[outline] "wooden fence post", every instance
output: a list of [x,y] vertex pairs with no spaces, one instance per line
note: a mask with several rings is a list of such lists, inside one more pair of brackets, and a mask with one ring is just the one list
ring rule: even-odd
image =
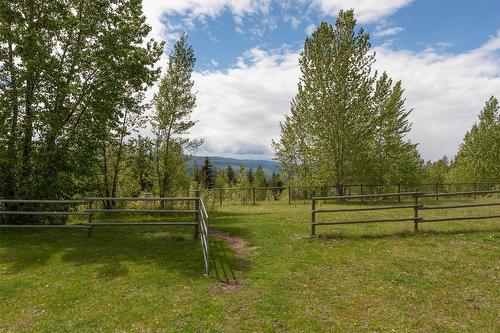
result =
[[[435,185],[435,189],[437,195],[439,192],[439,184],[437,183]],[[436,196],[436,200],[439,200],[439,196]]]
[[195,190],[195,199],[196,197],[195,204],[195,211],[196,209],[195,216],[195,221],[196,223],[194,233],[194,237],[195,241],[198,237],[199,235],[200,213],[200,192],[199,190]]
[[291,202],[291,186],[288,186],[288,203],[290,206]]
[[[474,187],[474,192],[476,192],[477,190],[477,185],[474,181],[473,185]],[[473,198],[476,199],[476,194],[474,193]]]
[[256,205],[256,190],[255,185],[252,189],[253,201],[253,205]]
[[[398,193],[401,193],[401,185],[402,184],[398,183]],[[401,202],[401,195],[399,195],[398,198],[398,202]]]
[[[360,194],[363,195],[363,186],[364,185],[360,184]],[[363,197],[361,197],[361,203],[363,203]]]
[[415,203],[414,212],[414,232],[418,232],[418,218],[419,220],[418,211],[418,194],[415,194],[414,197],[415,198],[414,205]]
[[316,207],[315,203],[315,199],[313,197],[311,201],[312,205],[312,211],[311,228],[311,236],[315,236],[315,225],[316,221],[315,208]]
[[220,203],[220,206],[222,206],[223,196],[223,190],[221,187],[219,195],[220,197],[220,201],[219,199]]
[[88,211],[89,209],[88,221],[89,225],[90,225],[88,229],[88,235],[89,239],[92,235],[92,233],[93,225],[92,227],[93,213],[92,211],[93,207],[93,203],[91,199],[88,203]]

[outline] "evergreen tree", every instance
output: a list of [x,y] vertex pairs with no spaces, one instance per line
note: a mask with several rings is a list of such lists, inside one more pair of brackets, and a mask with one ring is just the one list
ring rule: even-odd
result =
[[189,118],[196,104],[196,95],[192,90],[194,82],[191,77],[196,60],[192,46],[187,44],[187,35],[182,35],[180,39],[175,43],[173,51],[169,54],[169,62],[166,72],[161,81],[158,93],[154,97],[156,112],[153,121],[154,132],[156,136],[155,145],[155,168],[159,194],[163,196],[174,190],[175,177],[178,176],[172,171],[185,167],[185,151],[196,149],[202,141],[187,139],[186,134],[196,123]]
[[498,181],[500,177],[500,116],[498,99],[493,96],[491,96],[480,113],[479,119],[466,134],[455,159],[452,164],[449,176],[450,180],[459,181],[481,182]]
[[[263,169],[261,165],[259,165],[255,172],[255,175],[253,185],[256,187],[261,188],[266,187],[268,186],[266,177]],[[263,189],[256,189],[256,199],[259,200],[265,200],[266,198],[267,190]]]
[[254,174],[252,169],[250,168],[249,168],[246,173],[247,179],[250,186],[252,186],[254,183]]
[[226,175],[230,186],[234,185],[236,182],[236,178],[235,173],[231,165],[228,165],[226,169]]
[[271,192],[274,200],[278,200],[280,195],[282,191],[282,189],[279,189],[283,186],[283,182],[281,180],[280,175],[274,172],[273,171],[271,178],[269,182],[269,187],[271,188]]
[[216,175],[212,165],[208,157],[205,157],[204,163],[201,169],[201,184],[204,188],[208,188],[209,189],[214,187],[215,183],[215,179]]

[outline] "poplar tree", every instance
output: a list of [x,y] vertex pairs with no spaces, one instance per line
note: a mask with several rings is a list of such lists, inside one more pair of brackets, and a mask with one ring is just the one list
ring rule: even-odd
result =
[[405,140],[405,136],[410,132],[411,126],[408,117],[412,111],[405,108],[405,98],[403,98],[404,91],[400,80],[394,84],[385,72],[376,81],[373,99],[373,104],[376,122],[375,122],[373,162],[368,164],[376,168],[370,170],[370,175],[365,181],[377,184],[396,184],[400,183],[409,184],[416,184],[422,172],[423,163],[417,150],[417,145]]
[[[268,185],[264,170],[263,169],[261,165],[259,165],[256,170],[253,185],[256,187],[260,188],[267,187]],[[257,200],[262,200],[266,199],[267,190],[265,189],[257,189],[256,194]]]
[[298,91],[291,103],[291,114],[286,116],[281,126],[281,137],[273,146],[284,174],[292,185],[308,185],[319,186],[336,185],[338,195],[344,193],[345,185],[360,182],[379,183],[396,182],[413,183],[420,173],[422,162],[415,145],[404,140],[411,127],[407,118],[412,110],[406,110],[401,82],[393,83],[385,72],[377,80],[377,73],[372,72],[371,67],[375,60],[374,54],[370,53],[371,44],[368,35],[363,28],[357,29],[353,10],[340,10],[334,27],[324,21],[305,41],[304,48],[299,60],[301,75],[298,85]]
[[153,97],[156,111],[152,121],[155,137],[155,168],[159,195],[163,196],[175,190],[174,182],[177,176],[176,169],[185,168],[185,157],[186,151],[195,149],[201,144],[201,140],[192,140],[186,137],[190,129],[195,125],[195,121],[191,120],[191,114],[196,105],[196,94],[192,90],[194,83],[191,77],[196,60],[192,46],[187,43],[187,35],[183,34],[175,44],[173,50],[169,56],[168,65],[164,75],[161,80],[158,93]]
[[156,80],[159,71],[153,66],[162,54],[162,45],[145,39],[151,29],[146,25],[140,0],[65,1],[61,0],[29,0],[25,1],[2,1],[0,7],[0,177],[4,187],[0,196],[34,198],[67,198],[79,193],[92,190],[94,174],[101,142],[107,138],[109,131],[119,128],[124,110],[123,106],[131,95],[141,93]]
[[466,134],[455,159],[451,166],[449,178],[453,181],[485,182],[498,181],[500,177],[500,120],[499,103],[497,97],[491,96],[480,113],[479,119]]
[[371,66],[374,61],[374,55],[369,53],[371,45],[368,34],[361,28],[356,34],[355,29],[356,22],[353,10],[339,11],[335,27],[323,21],[314,33],[305,40],[304,48],[299,60],[301,76],[298,86],[298,92],[291,105],[293,115],[286,119],[282,129],[284,134],[279,142],[275,144],[277,154],[286,164],[295,163],[295,168],[300,170],[302,178],[308,178],[310,183],[321,185],[332,179],[339,192],[343,193],[343,185],[354,181],[364,168],[363,161],[368,152],[368,143],[373,131],[374,123],[371,110],[371,94],[374,80],[371,74]]

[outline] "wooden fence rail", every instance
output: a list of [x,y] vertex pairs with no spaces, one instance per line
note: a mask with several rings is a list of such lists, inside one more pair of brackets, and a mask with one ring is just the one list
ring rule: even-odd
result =
[[[33,216],[87,216],[89,220],[85,223],[63,224],[0,224],[0,228],[10,229],[19,228],[80,228],[87,229],[89,238],[92,236],[92,231],[95,227],[110,226],[190,226],[194,227],[194,239],[200,238],[201,242],[206,275],[210,273],[209,260],[208,221],[208,215],[201,197],[199,191],[196,191],[194,197],[161,197],[147,198],[117,197],[94,197],[83,200],[30,200],[0,199],[0,204],[5,208],[0,211],[0,216],[20,215]],[[104,202],[107,201],[138,201],[181,202],[183,201],[194,202],[196,209],[94,209],[93,202]],[[173,215],[193,215],[194,221],[144,221],[132,222],[126,221],[98,222],[93,220],[96,214],[146,214]],[[48,204],[52,205],[56,204],[62,206],[70,204],[79,206],[83,205],[87,206],[84,210],[78,211],[58,210],[60,211],[46,211],[38,209],[24,210],[11,210],[17,204],[30,204],[34,206],[41,204]],[[5,210],[7,203],[10,210]]]
[[[496,206],[500,206],[500,202],[460,204],[440,206],[427,206],[419,202],[419,199],[424,198],[463,196],[474,196],[474,198],[479,195],[496,194],[500,193],[500,190],[459,192],[447,193],[430,193],[416,192],[390,193],[363,195],[341,196],[319,197],[313,197],[311,201],[311,235],[315,237],[316,231],[316,226],[327,225],[352,224],[398,222],[412,221],[414,225],[414,231],[417,232],[419,223],[453,221],[462,221],[500,218],[500,210],[496,213],[487,215],[469,216],[460,216],[440,218],[422,218],[418,212],[426,210],[438,210],[467,208]],[[377,198],[398,197],[407,196],[414,198],[414,204],[410,205],[396,205],[373,207],[347,208],[323,209],[317,209],[316,206],[317,201],[339,200],[343,200],[366,198]],[[324,213],[351,212],[356,212],[382,210],[395,210],[398,209],[413,209],[413,216],[402,216],[394,218],[382,219],[352,220],[341,221],[321,222],[317,221],[317,214]]]
[[[394,197],[400,202],[405,193],[408,191],[434,192],[438,195],[427,195],[439,200],[443,193],[453,193],[459,190],[472,190],[475,192],[482,190],[491,190],[499,188],[500,180],[489,182],[461,183],[426,183],[409,185],[401,184],[345,184],[338,186],[333,185],[323,186],[284,186],[262,187],[257,186],[241,188],[234,187],[214,188],[202,190],[202,194],[209,194],[213,200],[221,206],[227,201],[240,201],[246,204],[255,204],[260,201],[272,201],[287,200],[290,205],[295,201],[306,201],[319,195],[329,197],[330,192],[342,192],[342,196],[361,195],[357,198],[362,202],[367,198],[362,195],[380,194],[386,191]],[[187,194],[192,193],[192,190],[187,190]]]

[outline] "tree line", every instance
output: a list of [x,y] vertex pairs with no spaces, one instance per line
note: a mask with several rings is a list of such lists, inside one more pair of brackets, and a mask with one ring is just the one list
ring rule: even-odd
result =
[[[15,198],[48,198],[61,199],[92,194],[105,196],[136,195],[146,191],[153,191],[161,196],[175,194],[177,189],[189,186],[190,180],[184,165],[187,153],[200,145],[202,141],[188,139],[186,135],[195,122],[189,117],[196,104],[191,75],[196,61],[193,49],[187,42],[187,36],[183,34],[170,52],[163,76],[157,63],[164,51],[164,43],[146,39],[150,29],[142,12],[142,2],[137,0],[67,1],[58,0],[48,1],[31,0],[20,2],[2,2],[0,13],[0,197]],[[145,100],[145,92],[156,83],[161,79],[152,103]],[[141,136],[136,132],[148,125],[153,129],[153,137]],[[153,108],[153,117],[147,117],[147,110]]]
[[[301,73],[297,94],[291,102],[290,113],[281,125],[281,137],[273,144],[282,172],[266,178],[262,168],[235,170],[230,166],[222,170],[214,170],[208,159],[189,174],[185,162],[203,142],[188,135],[197,122],[190,117],[197,104],[192,75],[197,59],[185,33],[170,49],[166,66],[162,69],[157,64],[165,49],[165,43],[146,39],[151,28],[146,24],[140,0],[62,1],[29,0],[21,2],[4,2],[0,9],[0,198],[45,198],[62,199],[95,195],[111,197],[128,195],[135,196],[146,192],[161,196],[183,195],[188,188],[232,187],[237,188],[291,185],[337,186],[343,194],[343,185],[357,183],[392,184],[414,184],[423,182],[500,180],[500,133],[498,100],[492,96],[479,115],[479,120],[466,135],[457,155],[451,162],[447,159],[424,163],[415,144],[406,139],[411,127],[402,83],[371,69],[375,60],[368,33],[357,26],[353,11],[340,11],[334,26],[324,21],[306,40],[299,61]],[[152,101],[146,101],[145,92],[156,84],[158,89]],[[151,135],[140,134],[147,126],[153,130]]]
[[291,112],[281,124],[281,136],[273,145],[284,174],[292,185],[337,186],[337,194],[343,194],[347,184],[395,184],[412,185],[428,182],[500,181],[500,131],[498,101],[494,96],[490,98],[479,116],[479,120],[466,135],[458,153],[451,163],[445,158],[439,161],[424,163],[415,144],[405,138],[412,128],[408,118],[413,109],[408,109],[401,81],[394,82],[385,72],[381,73],[371,70],[376,56],[370,52],[371,45],[369,35],[363,28],[357,28],[353,10],[340,11],[334,26],[324,21],[306,40],[299,61],[301,74],[297,93],[291,103]]

